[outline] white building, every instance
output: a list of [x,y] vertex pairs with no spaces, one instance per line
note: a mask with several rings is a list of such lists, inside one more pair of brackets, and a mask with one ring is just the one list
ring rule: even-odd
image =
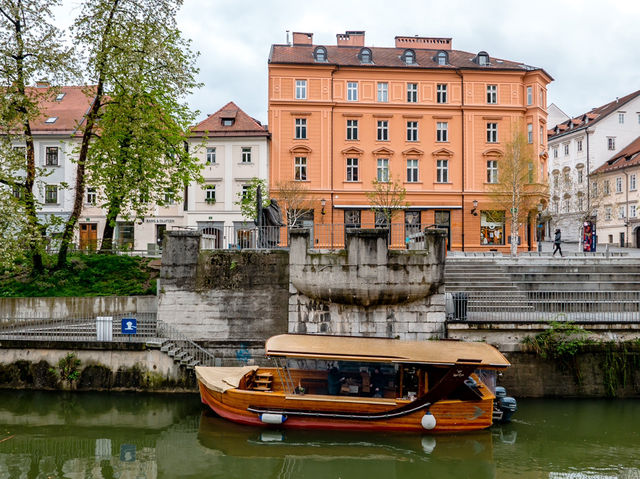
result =
[[242,217],[238,202],[243,190],[254,177],[267,181],[269,168],[268,145],[269,133],[265,127],[249,116],[234,103],[230,102],[217,112],[192,128],[189,144],[190,151],[199,158],[204,166],[203,174],[205,181],[204,185],[191,184],[187,190],[185,197],[185,207],[186,225],[216,236],[216,247],[223,247],[236,244],[251,246],[251,235],[246,231],[253,229],[255,225],[252,221]]
[[602,199],[601,192],[591,190],[588,179],[589,175],[637,137],[640,133],[640,90],[575,117],[562,122],[551,128],[548,133],[550,201],[548,213],[552,216],[551,229],[561,228],[564,241],[580,241],[583,221],[587,217],[600,219],[599,203]]

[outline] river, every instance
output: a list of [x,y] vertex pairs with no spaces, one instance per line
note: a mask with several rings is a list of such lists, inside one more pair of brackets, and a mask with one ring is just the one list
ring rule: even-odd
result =
[[417,435],[264,430],[231,424],[205,412],[196,395],[168,395],[0,391],[0,478],[106,478],[319,478],[504,478],[611,478],[640,479],[640,400],[521,400],[514,422],[472,434],[427,436]]

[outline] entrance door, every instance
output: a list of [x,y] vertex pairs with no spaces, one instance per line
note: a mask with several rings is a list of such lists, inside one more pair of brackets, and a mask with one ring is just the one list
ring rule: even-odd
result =
[[156,227],[156,242],[157,246],[161,249],[163,244],[163,240],[166,229],[166,224],[157,224]]
[[436,227],[448,230],[447,231],[447,250],[450,251],[451,237],[450,239],[451,232],[450,217],[451,213],[447,210],[435,210],[435,220],[434,222]]
[[80,250],[86,250],[95,251],[97,247],[97,223],[80,223],[80,242],[79,246]]
[[636,248],[640,248],[640,227],[639,227],[635,229],[636,244],[635,242]]

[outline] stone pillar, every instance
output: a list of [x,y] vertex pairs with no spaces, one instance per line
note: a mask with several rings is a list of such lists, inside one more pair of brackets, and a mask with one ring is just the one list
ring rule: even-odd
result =
[[165,239],[162,257],[162,266],[160,275],[161,281],[161,287],[164,291],[175,289],[184,289],[191,290],[195,289],[198,259],[199,257],[201,233],[196,231],[188,230],[165,231]]

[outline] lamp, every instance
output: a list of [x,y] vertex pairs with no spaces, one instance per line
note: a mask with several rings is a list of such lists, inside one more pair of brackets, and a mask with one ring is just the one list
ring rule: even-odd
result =
[[478,215],[477,210],[478,204],[478,200],[473,200],[473,207],[471,211],[471,214],[475,216],[477,216]]
[[326,201],[323,197],[320,201],[321,207],[321,215],[325,215],[325,211]]

